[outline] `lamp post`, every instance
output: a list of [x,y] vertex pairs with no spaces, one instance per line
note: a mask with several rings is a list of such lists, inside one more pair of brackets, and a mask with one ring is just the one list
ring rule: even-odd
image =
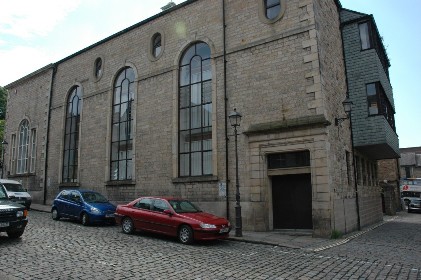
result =
[[2,144],[2,160],[1,173],[1,177],[3,180],[4,172],[4,157],[5,149],[8,144],[8,143],[4,138],[1,144]]
[[237,127],[240,126],[242,115],[236,111],[235,107],[233,112],[229,115],[229,119],[232,127],[234,128],[235,144],[235,154],[236,172],[235,177],[236,175],[236,196],[235,217],[236,221],[235,230],[235,236],[238,237],[242,237],[242,221],[241,212],[240,197],[239,184],[238,163],[238,155],[237,134]]
[[357,224],[358,229],[360,232],[361,228],[360,216],[359,201],[358,187],[357,176],[357,172],[355,158],[354,145],[353,132],[352,119],[351,115],[352,111],[352,105],[353,105],[352,101],[350,101],[348,94],[346,98],[342,103],[345,112],[347,116],[342,118],[335,118],[335,125],[337,126],[345,120],[348,119],[350,120],[350,128],[351,146],[353,163],[354,177],[354,185],[356,200]]

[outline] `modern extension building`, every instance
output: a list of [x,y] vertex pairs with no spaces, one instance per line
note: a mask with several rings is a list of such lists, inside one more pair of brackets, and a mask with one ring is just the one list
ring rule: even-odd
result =
[[[376,160],[396,157],[399,153],[393,118],[394,110],[392,91],[388,75],[388,60],[372,17],[343,9],[338,0],[189,0],[164,11],[8,85],[5,173],[8,178],[22,181],[39,203],[50,203],[59,190],[66,188],[86,188],[98,190],[117,203],[130,201],[142,195],[164,195],[179,196],[194,201],[203,209],[229,218],[234,226],[237,217],[236,200],[241,204],[241,218],[243,230],[266,231],[278,229],[297,229],[310,231],[316,236],[329,236],[333,231],[350,232],[382,219],[381,193],[376,177]],[[242,116],[236,139],[228,117],[234,110]],[[341,103],[347,98],[354,103],[350,120]]]

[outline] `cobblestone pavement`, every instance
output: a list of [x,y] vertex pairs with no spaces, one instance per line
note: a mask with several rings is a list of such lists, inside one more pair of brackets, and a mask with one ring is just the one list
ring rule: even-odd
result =
[[318,251],[308,249],[297,249],[232,241],[223,241],[199,243],[190,246],[180,244],[174,239],[143,233],[128,235],[123,234],[118,226],[96,226],[84,227],[78,223],[64,220],[54,222],[48,213],[30,211],[30,222],[22,238],[18,240],[10,240],[4,233],[0,233],[0,279],[5,280],[28,279],[193,279],[201,280],[206,279],[421,279],[421,214],[407,214],[357,237],[342,245]]

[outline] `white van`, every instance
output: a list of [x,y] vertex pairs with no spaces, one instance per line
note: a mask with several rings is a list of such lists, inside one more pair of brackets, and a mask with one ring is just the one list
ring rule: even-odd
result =
[[30,209],[30,206],[32,202],[32,198],[30,194],[27,191],[21,184],[20,182],[14,180],[0,179],[0,183],[4,186],[11,201],[24,205],[28,209]]

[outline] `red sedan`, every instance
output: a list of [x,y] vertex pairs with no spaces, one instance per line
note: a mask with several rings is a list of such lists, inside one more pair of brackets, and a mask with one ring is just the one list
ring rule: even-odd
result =
[[231,227],[229,221],[224,218],[213,215],[209,213],[203,212],[196,206],[187,200],[175,198],[149,197],[141,197],[130,203],[125,205],[118,205],[116,210],[115,217],[117,224],[122,225],[122,231],[127,234],[133,233],[136,230],[143,230],[178,237],[179,241],[184,244],[189,244],[196,240],[211,240],[228,238]]

